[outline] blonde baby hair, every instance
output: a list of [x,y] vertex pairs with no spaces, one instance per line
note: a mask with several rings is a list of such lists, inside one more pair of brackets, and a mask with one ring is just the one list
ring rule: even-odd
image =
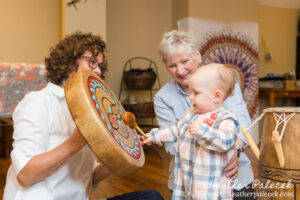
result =
[[192,75],[193,76],[197,74],[197,73],[201,73],[202,71],[206,71],[212,73],[214,73],[214,80],[212,80],[213,85],[215,83],[224,93],[224,99],[231,95],[234,89],[236,80],[235,79],[235,75],[233,71],[228,67],[222,64],[216,63],[212,63],[203,66],[197,69]]

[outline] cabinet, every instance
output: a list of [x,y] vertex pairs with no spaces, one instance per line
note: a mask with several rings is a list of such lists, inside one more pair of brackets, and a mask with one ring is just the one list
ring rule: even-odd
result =
[[267,96],[269,100],[269,107],[274,107],[275,105],[275,99],[278,98],[291,98],[295,99],[296,98],[300,98],[300,90],[299,88],[291,89],[279,89],[265,88],[261,88],[259,91],[259,95],[262,97]]
[[157,69],[157,66],[155,62],[148,58],[142,57],[135,57],[126,61],[124,65],[122,78],[121,82],[119,95],[119,99],[126,111],[129,111],[135,114],[135,116],[140,127],[146,131],[150,128],[152,128],[156,126],[154,107],[153,100],[154,95],[160,88],[160,82]]

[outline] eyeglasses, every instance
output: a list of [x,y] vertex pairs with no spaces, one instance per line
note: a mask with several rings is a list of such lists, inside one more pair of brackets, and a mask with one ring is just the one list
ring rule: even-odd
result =
[[82,55],[81,57],[87,60],[90,68],[95,69],[96,69],[98,66],[102,73],[106,72],[105,71],[105,66],[101,63],[102,64],[98,64],[96,60],[91,57]]

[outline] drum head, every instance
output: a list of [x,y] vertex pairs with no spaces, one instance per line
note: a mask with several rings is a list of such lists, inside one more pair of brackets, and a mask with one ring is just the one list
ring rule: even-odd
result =
[[262,111],[265,113],[300,113],[300,107],[270,107],[272,108],[267,108]]
[[122,118],[125,111],[121,104],[113,93],[100,77],[88,70],[84,70],[73,75],[66,81],[65,88],[65,94],[68,106],[75,123],[86,140],[89,146],[100,161],[114,173],[120,176],[127,176],[143,166],[145,161],[143,150],[139,143],[136,132],[123,123]]

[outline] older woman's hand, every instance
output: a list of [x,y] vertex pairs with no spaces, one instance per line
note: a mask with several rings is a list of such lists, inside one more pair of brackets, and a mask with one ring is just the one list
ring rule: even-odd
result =
[[223,173],[225,173],[227,178],[229,178],[234,181],[237,178],[238,174],[238,169],[239,163],[237,154],[237,150],[235,150],[235,152],[233,156],[231,158],[228,163],[225,167],[223,171]]

